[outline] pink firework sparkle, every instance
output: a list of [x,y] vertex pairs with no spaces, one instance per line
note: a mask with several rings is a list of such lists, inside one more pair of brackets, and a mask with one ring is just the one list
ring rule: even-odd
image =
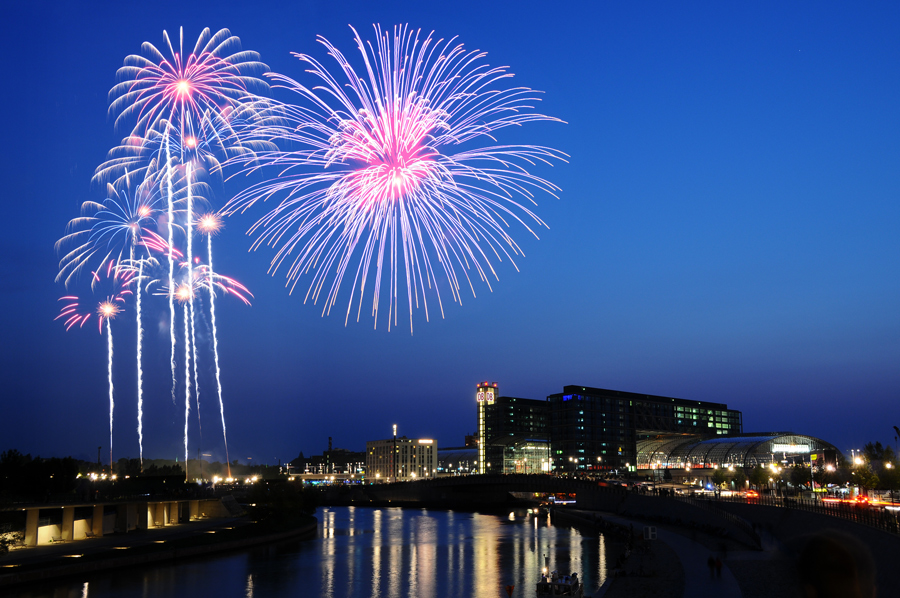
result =
[[498,277],[490,261],[517,256],[522,251],[509,234],[509,221],[517,221],[533,233],[526,220],[545,226],[538,216],[517,201],[520,197],[533,204],[535,191],[557,195],[557,186],[528,172],[538,161],[547,164],[566,158],[561,152],[541,146],[496,144],[495,132],[532,121],[561,121],[532,111],[539,93],[524,87],[502,88],[503,80],[513,76],[504,69],[482,64],[483,52],[466,50],[452,39],[446,42],[397,26],[392,35],[376,26],[377,45],[364,42],[354,29],[355,41],[365,65],[364,76],[359,76],[341,52],[324,38],[318,38],[338,64],[341,81],[311,56],[296,54],[320,84],[311,88],[282,75],[268,74],[278,85],[297,93],[308,106],[276,105],[268,110],[268,124],[250,129],[249,137],[289,143],[294,150],[260,153],[255,164],[245,160],[246,172],[271,166],[278,169],[276,176],[237,195],[225,208],[226,215],[246,210],[258,201],[279,195],[281,202],[250,229],[260,234],[253,248],[266,244],[279,247],[271,268],[272,272],[288,260],[287,274],[292,291],[304,273],[313,275],[305,298],[316,302],[324,290],[326,298],[322,313],[330,313],[347,270],[355,270],[345,323],[358,296],[358,321],[368,280],[373,279],[372,314],[377,324],[382,278],[390,284],[388,326],[397,324],[396,300],[399,288],[405,284],[410,317],[421,300],[428,318],[426,289],[434,289],[443,316],[439,281],[449,286],[454,301],[461,301],[459,272],[475,295],[471,272],[487,284]]
[[[234,296],[246,305],[251,305],[250,298],[254,297],[247,287],[233,278],[213,272],[204,264],[200,264],[191,270],[192,280],[190,284],[185,281],[177,284],[174,288],[174,296],[182,305],[200,296],[204,292],[213,292],[220,291],[224,294]],[[167,297],[170,293],[168,286],[162,285],[155,294]],[[184,267],[185,263],[180,265]]]
[[124,267],[116,260],[110,260],[99,269],[91,273],[92,277],[91,288],[94,294],[107,291],[104,299],[98,302],[72,295],[61,297],[59,301],[66,301],[59,314],[55,319],[62,319],[67,331],[76,326],[80,328],[95,314],[98,318],[98,331],[102,334],[104,322],[109,319],[113,319],[122,311],[127,297],[133,294],[130,288],[135,278],[130,268]]

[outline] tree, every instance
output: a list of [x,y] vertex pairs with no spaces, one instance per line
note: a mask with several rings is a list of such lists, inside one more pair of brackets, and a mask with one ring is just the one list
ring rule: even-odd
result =
[[833,473],[827,470],[825,467],[820,466],[814,468],[812,473],[813,479],[818,486],[823,487],[834,482],[835,477]]
[[878,475],[879,483],[878,487],[881,489],[890,491],[892,500],[893,501],[895,491],[900,489],[900,471],[895,467],[886,468]]
[[0,556],[7,554],[12,546],[22,541],[24,534],[21,532],[11,532],[4,534],[0,534]]
[[790,475],[789,477],[791,485],[797,488],[804,486],[811,481],[811,470],[801,465],[796,465],[790,468]]
[[138,476],[141,472],[141,463],[139,459],[134,458],[130,459],[123,457],[118,460],[116,467],[117,473],[121,476]]
[[736,468],[732,478],[735,488],[739,490],[743,489],[747,481],[747,476],[743,468]]
[[878,477],[868,465],[860,465],[853,469],[852,474],[853,481],[861,490],[862,494],[868,495],[868,490],[877,487],[880,482]]
[[863,451],[866,461],[870,462],[877,461],[882,461],[884,458],[884,448],[880,441],[876,441],[874,444],[870,442],[864,445]]
[[769,479],[769,475],[766,471],[761,465],[758,465],[750,472],[749,477],[750,484],[754,486],[758,490]]
[[728,482],[728,478],[727,471],[721,468],[715,468],[711,476],[711,480],[715,488],[718,489]]

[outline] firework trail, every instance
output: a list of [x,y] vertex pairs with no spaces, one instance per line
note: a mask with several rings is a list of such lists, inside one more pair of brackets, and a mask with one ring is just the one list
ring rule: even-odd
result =
[[[111,327],[111,316],[107,314],[108,363],[109,406],[110,449],[110,475],[112,475],[112,470],[113,462],[112,458],[113,452],[114,395],[113,378],[113,341]],[[100,310],[104,308],[102,304]]]
[[[191,190],[191,180],[192,166],[189,161],[186,165],[187,188],[186,231],[187,280],[193,284],[194,277],[193,272],[193,222],[194,218],[193,197]],[[193,292],[188,303],[190,315],[190,337],[188,338],[186,329],[186,342],[190,345],[193,358],[193,373],[194,389],[197,406],[198,427],[202,436],[202,427],[200,421],[200,393],[199,388],[195,328],[194,297]],[[185,383],[190,384],[189,376]]]
[[[214,34],[207,28],[200,33],[192,53],[185,54],[183,29],[179,30],[177,52],[167,32],[163,32],[166,54],[147,41],[142,46],[142,55],[129,55],[117,73],[118,82],[109,92],[109,114],[115,117],[116,129],[134,121],[131,134],[98,171],[100,177],[113,176],[121,167],[151,161],[145,157],[153,154],[154,139],[157,153],[164,152],[168,203],[168,246],[173,247],[174,210],[173,204],[171,138],[177,134],[179,161],[184,164],[187,147],[196,137],[198,130],[213,130],[216,139],[221,139],[217,127],[228,129],[228,117],[222,113],[234,111],[235,107],[254,97],[248,89],[267,90],[267,85],[253,74],[267,69],[255,52],[241,51],[239,39],[223,28]],[[169,296],[172,398],[175,404],[177,382],[175,316],[174,297]],[[170,248],[168,289],[174,290],[174,260]],[[187,354],[191,345],[186,328],[185,341]]]
[[[188,460],[188,432],[189,420],[191,387],[190,382],[190,347],[186,342],[185,353],[185,420],[184,435],[185,457],[185,475],[188,480],[187,462]],[[185,337],[187,338],[189,322],[188,321],[188,308],[186,303],[183,307],[184,317]]]
[[311,88],[279,74],[267,74],[278,85],[297,93],[309,108],[273,103],[266,113],[267,124],[247,130],[248,137],[286,143],[296,150],[259,153],[256,164],[245,164],[244,173],[271,166],[279,174],[236,195],[223,210],[226,215],[241,212],[275,195],[281,202],[250,229],[259,235],[252,248],[265,244],[278,248],[269,272],[287,263],[288,284],[293,292],[302,274],[312,274],[305,299],[316,303],[324,292],[323,316],[331,311],[345,276],[353,275],[345,325],[356,299],[359,321],[368,279],[374,279],[371,312],[377,326],[382,280],[388,278],[388,327],[397,325],[397,295],[405,281],[411,332],[413,310],[421,302],[428,320],[427,290],[433,288],[443,317],[439,278],[445,280],[455,301],[459,302],[462,278],[475,296],[471,270],[491,289],[489,277],[498,278],[491,260],[512,259],[522,251],[507,231],[511,219],[535,234],[525,220],[544,226],[540,218],[515,200],[521,198],[534,204],[535,191],[557,196],[557,186],[528,172],[530,167],[566,159],[563,153],[543,146],[496,144],[495,134],[502,129],[535,121],[562,121],[532,111],[540,93],[527,88],[500,86],[512,73],[482,63],[483,51],[467,51],[453,39],[446,42],[397,26],[392,36],[376,25],[377,45],[366,43],[352,30],[366,69],[360,77],[337,48],[323,38],[318,39],[337,62],[342,82],[311,56],[296,54],[319,83]]
[[131,134],[108,153],[107,158],[95,171],[93,181],[100,183],[120,180],[125,172],[142,173],[149,177],[159,170],[159,165],[163,163],[167,142],[171,147],[171,153],[181,157],[182,162],[194,162],[216,177],[218,182],[222,182],[223,161],[239,159],[252,162],[256,152],[276,150],[276,146],[270,142],[249,138],[245,140],[237,133],[257,125],[260,117],[259,112],[269,106],[269,100],[259,99],[245,102],[221,112],[205,111],[193,133],[188,134],[182,139],[176,134],[169,134],[177,129],[169,120],[162,119],[153,128],[146,131],[143,137]]
[[137,428],[139,444],[139,455],[141,471],[143,471],[143,456],[142,445],[143,437],[142,428],[143,406],[143,390],[142,381],[143,377],[142,360],[143,329],[141,316],[142,308],[141,284],[143,279],[143,273],[144,261],[140,260],[139,266],[136,295],[137,344],[137,363],[138,367],[137,372],[138,400],[137,399],[138,423]]
[[173,406],[176,402],[176,387],[177,383],[176,368],[176,345],[175,322],[174,289],[174,263],[173,256],[174,218],[172,176],[170,149],[167,128],[167,135],[165,145],[165,150],[167,169],[167,200],[168,264],[169,268],[168,277],[170,293],[168,301],[170,316],[170,359],[172,382],[171,393]]
[[[131,182],[134,178],[134,174],[125,169],[123,175],[117,179],[115,184],[107,184],[107,198],[101,203],[88,201],[83,204],[82,216],[71,221],[67,228],[67,233],[57,244],[57,249],[75,246],[62,257],[58,279],[65,277],[67,285],[80,270],[98,256],[103,256],[104,262],[114,258],[117,262],[116,269],[129,268],[132,276],[137,273],[139,282],[143,277],[144,260],[136,255],[137,248],[142,244],[148,253],[160,244],[158,236],[148,228],[156,225],[155,216],[160,199],[157,181],[146,177],[133,192]],[[140,283],[136,285],[137,363],[138,438],[140,459],[142,463],[143,374],[142,355],[143,336],[142,315],[142,289]],[[128,260],[121,259],[127,247]],[[136,271],[134,264],[140,264]]]
[[199,229],[202,233],[207,235],[208,261],[208,285],[209,297],[214,359],[216,375],[216,380],[221,419],[226,456],[226,462],[228,470],[228,477],[231,478],[230,459],[228,448],[221,380],[218,350],[215,304],[214,276],[212,246],[212,238],[221,228],[222,224],[220,219],[214,214],[208,214],[200,218]]
[[100,287],[113,290],[112,293],[99,303],[93,312],[82,309],[82,300],[76,296],[65,296],[60,299],[68,302],[61,310],[56,319],[62,319],[68,331],[75,326],[82,327],[95,312],[98,318],[98,332],[103,333],[104,322],[106,326],[108,359],[107,368],[108,374],[110,434],[110,474],[112,469],[114,410],[114,389],[112,373],[113,361],[113,344],[111,322],[121,311],[127,296],[133,292],[128,288],[133,281],[133,277],[129,268],[121,266],[116,260],[109,260],[108,264],[96,271],[92,272],[91,289],[96,292]]
[[[183,307],[183,317],[185,336],[189,335],[191,324],[189,307],[197,293],[201,290],[218,288],[229,294],[235,295],[245,303],[249,305],[248,295],[252,296],[245,286],[228,277],[212,273],[208,267],[200,266],[194,270],[193,284],[182,283],[172,292],[169,288],[163,287],[159,293],[176,297]],[[191,390],[190,380],[191,364],[191,348],[186,344],[185,351],[185,416],[184,438],[185,454],[185,468],[189,455],[189,421]]]
[[[188,444],[189,420],[191,391],[190,376],[191,355],[190,348],[190,343],[185,343],[185,414],[184,437],[185,459],[185,474],[187,479]],[[193,300],[193,287],[189,284],[181,284],[175,292],[179,301],[183,307],[183,317],[185,337],[187,340],[190,328],[188,304]]]

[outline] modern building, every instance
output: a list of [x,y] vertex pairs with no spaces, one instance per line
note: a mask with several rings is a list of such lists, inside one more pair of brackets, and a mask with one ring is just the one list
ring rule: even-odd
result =
[[478,473],[537,473],[550,471],[548,425],[548,401],[500,396],[497,383],[484,382],[477,385],[476,400],[478,407]]
[[403,436],[384,440],[371,441],[367,442],[366,456],[366,479],[371,483],[402,481],[436,477],[438,468],[438,449],[437,442],[432,439],[410,439]]
[[585,471],[636,470],[638,463],[638,441],[663,434],[689,434],[703,437],[740,434],[742,430],[741,412],[727,408],[725,404],[689,400],[588,387],[570,385],[564,387],[563,392],[549,396],[549,431],[552,467],[556,471]]

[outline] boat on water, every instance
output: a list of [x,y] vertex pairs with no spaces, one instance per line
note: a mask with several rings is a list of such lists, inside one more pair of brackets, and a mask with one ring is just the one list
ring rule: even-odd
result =
[[550,575],[542,574],[541,579],[537,584],[536,591],[536,596],[540,598],[562,596],[577,598],[586,598],[584,594],[584,587],[575,572],[570,575],[560,575],[554,570]]

